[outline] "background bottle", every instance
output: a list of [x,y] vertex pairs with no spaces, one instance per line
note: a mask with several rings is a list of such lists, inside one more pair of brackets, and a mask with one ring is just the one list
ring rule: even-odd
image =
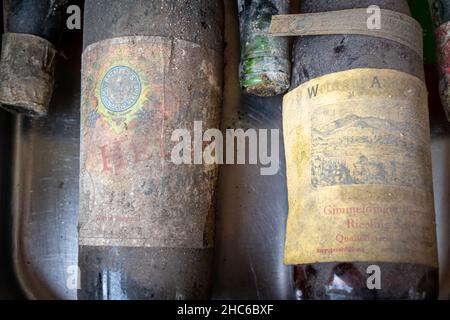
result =
[[24,0],[10,0],[4,2],[5,30],[2,42],[2,48],[0,84],[0,101],[5,109],[31,116],[41,116],[47,113],[53,90],[54,78],[54,70],[58,54],[56,47],[64,29],[66,12],[68,1],[64,0],[53,1],[49,0],[42,1]]
[[221,1],[197,0],[147,1],[89,1],[85,2],[81,139],[80,215],[79,228],[79,264],[81,271],[81,288],[78,292],[79,299],[188,299],[209,298],[211,267],[213,253],[214,191],[218,168],[213,165],[176,165],[171,162],[171,152],[176,142],[170,140],[174,129],[187,129],[191,134],[194,121],[202,121],[203,128],[218,128],[222,94],[223,50],[223,9]]
[[450,40],[450,1],[446,0],[429,0],[431,7],[434,25],[435,25],[435,36],[437,48],[438,65],[439,73],[439,85],[441,101],[447,116],[447,119],[450,119],[450,70],[449,72],[450,64],[449,46]]
[[[436,298],[438,289],[438,273],[436,268],[417,264],[395,263],[386,263],[374,261],[361,262],[342,261],[330,263],[318,263],[306,265],[297,265],[295,269],[295,282],[297,299],[373,299],[377,298],[418,299]],[[354,35],[331,35],[325,36],[300,37],[296,40],[293,52],[294,59],[292,89],[312,79],[332,73],[359,68],[391,69],[404,72],[424,80],[423,66],[421,58],[410,49],[393,42],[378,38]],[[394,10],[409,15],[409,9],[406,1],[367,1],[363,0],[343,1],[328,1],[306,0],[301,3],[301,13],[309,13],[358,8],[366,8],[371,5],[377,5],[384,9]],[[380,267],[382,274],[382,285],[381,290],[369,290],[366,285],[367,269],[371,265],[376,265]]]
[[248,93],[260,96],[272,96],[284,93],[289,88],[290,80],[290,63],[289,58],[288,39],[283,37],[271,37],[266,35],[270,25],[272,16],[280,14],[289,14],[290,0],[277,1],[267,0],[238,0],[238,11],[240,23],[241,51],[240,78],[241,88]]
[[[12,263],[9,258],[11,257],[10,250],[11,240],[11,224],[8,218],[12,215],[5,214],[8,207],[9,209],[10,199],[10,183],[12,174],[10,169],[12,164],[12,145],[10,139],[13,131],[12,127],[13,119],[12,115],[3,110],[0,110],[0,149],[2,152],[2,157],[0,157],[0,244],[0,299],[12,299],[21,297],[19,287],[12,277],[13,271]],[[3,34],[3,16],[0,14],[0,34]],[[2,1],[0,1],[0,5],[3,5]]]

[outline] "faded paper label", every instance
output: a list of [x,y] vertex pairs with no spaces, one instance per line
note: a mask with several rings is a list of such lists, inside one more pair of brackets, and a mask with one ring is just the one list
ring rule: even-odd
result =
[[352,261],[369,261],[422,264],[437,267],[435,223],[432,187],[429,126],[426,89],[422,81],[415,77],[398,71],[373,69],[356,69],[327,75],[310,81],[300,86],[284,97],[283,120],[286,153],[289,206],[285,258],[286,264],[305,264],[323,262]]
[[421,25],[413,18],[405,14],[390,10],[381,9],[380,14],[382,28],[369,28],[368,24],[371,14],[364,8],[357,8],[351,9],[314,13],[278,15],[273,16],[269,32],[272,36],[296,36],[341,34],[344,35],[353,34],[364,35],[386,39],[399,43],[408,47],[414,51],[421,57],[423,57],[423,31]]
[[174,129],[191,129],[195,121],[203,121],[204,125],[213,127],[218,126],[221,97],[221,79],[222,57],[217,53],[190,42],[159,37],[136,36],[110,39],[88,46],[83,55],[83,67],[81,117],[81,160],[79,238],[80,245],[201,248],[213,247],[213,228],[214,214],[213,207],[214,189],[217,171],[215,166],[199,165],[176,165],[171,162],[171,151],[177,142],[170,141]]

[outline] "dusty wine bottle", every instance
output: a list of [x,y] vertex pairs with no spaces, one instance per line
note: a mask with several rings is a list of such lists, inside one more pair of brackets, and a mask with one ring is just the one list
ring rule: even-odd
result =
[[173,141],[172,134],[176,129],[192,130],[195,121],[202,121],[203,128],[218,128],[222,96],[223,52],[223,2],[218,0],[170,0],[95,1],[87,0],[85,4],[83,69],[82,74],[80,206],[79,231],[79,264],[81,272],[81,288],[78,293],[79,299],[193,299],[208,298],[210,291],[210,281],[213,252],[214,197],[217,172],[216,165],[173,164],[171,154],[178,141]]
[[289,56],[288,39],[279,37],[273,37],[266,35],[273,15],[289,13],[290,0],[275,1],[271,0],[238,0],[238,9],[240,25],[241,47],[240,81],[241,87],[246,93],[262,96],[273,96],[286,92],[290,84],[290,66]]
[[48,107],[52,96],[54,80],[54,70],[58,53],[56,47],[64,30],[66,9],[68,1],[64,0],[51,1],[17,0],[6,0],[4,4],[4,14],[6,22],[5,33],[2,38],[2,49],[0,67],[2,71],[0,75],[0,102],[6,110],[32,116],[44,116],[48,111]]
[[435,37],[437,44],[437,51],[439,71],[439,88],[441,100],[443,106],[448,120],[450,121],[450,0],[429,0],[431,6],[434,25],[435,25]]
[[[290,92],[284,97],[283,118],[289,197],[289,212],[285,251],[285,262],[295,266],[295,287],[297,299],[428,299],[437,297],[438,277],[435,226],[431,171],[429,122],[421,52],[413,46],[422,38],[419,25],[409,16],[409,8],[406,1],[390,0],[353,0],[349,1],[303,0],[300,11],[305,14],[330,12],[341,20],[328,16],[325,24],[314,23],[324,15],[311,15],[298,23],[299,31],[320,31],[322,35],[311,35],[297,38],[293,50],[293,78]],[[370,5],[379,5],[384,35],[371,36],[364,19],[357,33],[340,32],[339,27],[359,20],[352,16],[356,11],[364,17]],[[401,42],[413,34],[416,29],[418,41]],[[393,31],[395,42],[385,36]],[[327,24],[334,26],[327,32]]]

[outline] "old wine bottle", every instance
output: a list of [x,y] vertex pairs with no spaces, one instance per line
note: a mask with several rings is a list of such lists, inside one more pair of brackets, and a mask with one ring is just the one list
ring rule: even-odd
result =
[[[360,35],[322,35],[297,38],[293,52],[294,65],[291,91],[285,96],[283,112],[289,198],[289,213],[285,254],[286,263],[295,265],[295,287],[297,299],[428,299],[437,297],[438,276],[431,169],[428,109],[422,60],[419,54],[405,45],[379,37]],[[303,0],[301,6],[301,13],[312,13],[368,7],[372,5],[409,15],[407,1],[389,0]]]
[[216,165],[175,165],[171,160],[171,153],[176,143],[171,137],[175,129],[187,129],[191,133],[195,121],[203,121],[203,128],[218,128],[222,96],[223,50],[223,2],[218,0],[170,0],[95,1],[87,0],[85,5],[81,119],[81,160],[79,238],[79,264],[81,271],[81,288],[78,293],[80,299],[192,299],[207,298],[210,293],[210,281],[213,252],[214,208],[213,204],[217,172]]
[[290,63],[289,58],[288,39],[280,37],[273,37],[266,35],[273,15],[281,14],[285,14],[289,12],[290,0],[275,1],[271,0],[238,0],[238,8],[240,29],[241,45],[240,82],[242,90],[248,93],[260,96],[272,96],[284,93],[289,88],[290,80]]
[[26,0],[10,0],[4,2],[4,12],[6,23],[6,29],[2,41],[0,85],[0,102],[6,110],[32,116],[44,116],[48,111],[48,107],[52,96],[54,80],[54,70],[57,58],[57,45],[64,29],[67,0],[46,0],[42,1]]
[[450,122],[450,0],[429,0],[432,10],[433,20],[435,27],[435,36],[437,44],[437,52],[439,68],[439,88],[441,101],[448,119]]

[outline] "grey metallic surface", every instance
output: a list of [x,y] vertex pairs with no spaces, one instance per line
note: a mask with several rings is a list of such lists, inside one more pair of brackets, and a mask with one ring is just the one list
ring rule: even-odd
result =
[[67,33],[67,40],[62,49],[67,58],[60,58],[57,68],[55,94],[51,104],[49,116],[41,119],[31,119],[18,116],[14,116],[13,151],[12,215],[12,240],[13,260],[17,278],[28,298],[42,299],[72,299],[76,298],[77,232],[79,147],[79,72],[80,68],[79,59],[81,52],[81,34],[77,32]]
[[[22,297],[18,284],[13,274],[11,244],[12,232],[11,223],[12,219],[10,207],[11,201],[11,183],[12,172],[11,168],[12,162],[12,141],[13,115],[3,110],[0,110],[0,299],[13,299]],[[3,15],[0,15],[0,34],[3,34]],[[4,1],[0,1],[0,8],[2,8]]]
[[76,240],[76,232],[78,177],[77,173],[78,163],[77,149],[78,145],[78,116],[69,113],[53,111],[49,118],[39,121],[32,121],[22,118],[16,118],[14,185],[13,190],[13,258],[18,278],[27,295],[32,298],[42,298],[49,299],[61,297],[70,299],[75,297],[66,284],[72,271],[69,266],[76,266],[77,249]]
[[16,280],[13,274],[11,243],[12,234],[11,229],[11,225],[12,217],[10,213],[11,193],[10,183],[12,174],[11,167],[11,162],[12,158],[11,154],[12,146],[11,136],[13,124],[13,116],[5,111],[0,110],[0,299],[13,299],[21,297],[20,289]]
[[[220,173],[218,191],[216,227],[216,250],[214,276],[213,299],[289,299],[293,293],[291,283],[291,268],[283,264],[284,235],[285,221],[287,217],[287,204],[285,178],[284,153],[282,139],[280,134],[280,170],[276,176],[260,176],[260,165],[222,165]],[[281,129],[281,97],[263,98],[245,95],[240,92],[238,75],[239,57],[239,39],[238,22],[234,4],[235,1],[229,1],[226,9],[225,34],[227,45],[225,51],[226,66],[225,71],[225,91],[222,119],[222,129],[232,128]]]
[[438,249],[440,269],[440,299],[450,299],[450,203],[449,199],[450,195],[450,137],[446,136],[444,137],[435,137],[432,141],[432,158],[435,199],[436,219],[437,227]]

